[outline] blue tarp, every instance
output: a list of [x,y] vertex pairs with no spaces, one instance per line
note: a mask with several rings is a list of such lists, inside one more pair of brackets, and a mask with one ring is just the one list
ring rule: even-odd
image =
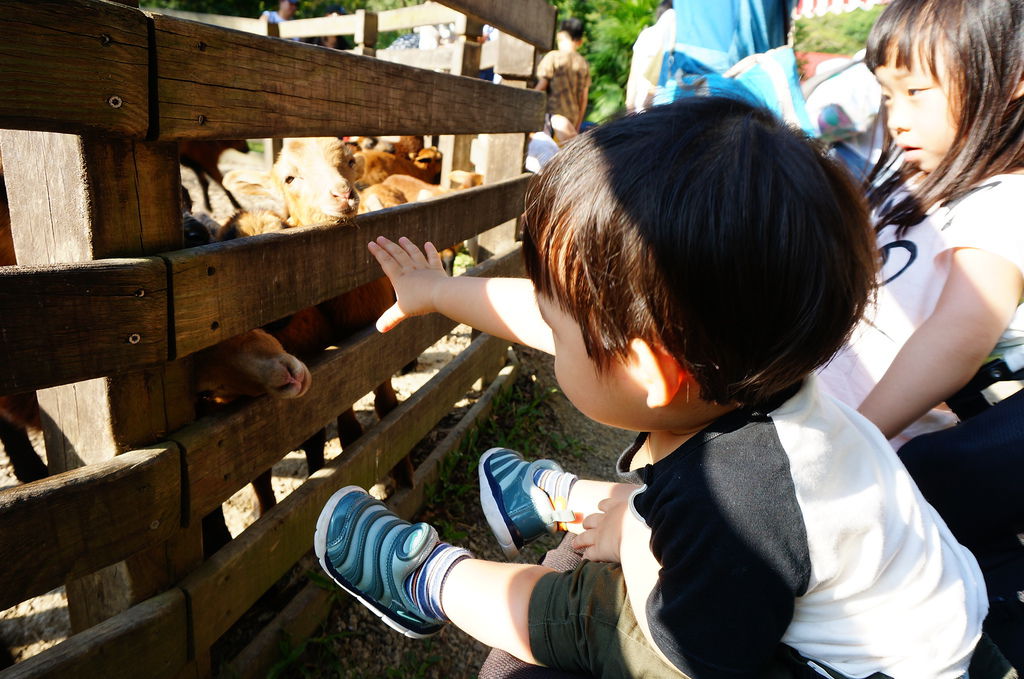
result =
[[[663,58],[655,104],[667,103],[683,96],[706,95],[729,96],[771,109],[781,117],[811,133],[816,132],[806,113],[793,52],[786,46],[789,17],[798,0],[674,0],[676,30],[673,49],[666,52]],[[732,78],[721,75],[742,60],[753,55],[763,55],[758,63],[744,63]]]
[[689,74],[723,73],[746,56],[764,52],[787,43],[788,20],[798,0],[674,0],[673,5],[676,14],[675,67]]

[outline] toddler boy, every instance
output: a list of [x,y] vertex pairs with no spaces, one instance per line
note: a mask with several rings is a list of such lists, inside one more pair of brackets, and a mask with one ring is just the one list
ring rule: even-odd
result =
[[[618,465],[643,485],[579,480],[549,461],[528,462],[509,450],[489,450],[480,461],[481,496],[486,518],[508,555],[547,530],[572,529],[586,560],[564,574],[540,566],[481,561],[463,549],[442,543],[428,524],[409,525],[356,487],[340,489],[327,504],[316,527],[315,550],[328,573],[391,626],[411,636],[429,636],[448,620],[478,639],[528,662],[595,676],[778,677],[808,676],[955,679],[964,676],[977,646],[985,659],[991,648],[979,639],[987,602],[977,564],[923,499],[881,434],[856,412],[819,393],[811,373],[841,347],[873,288],[875,265],[874,241],[858,188],[817,147],[764,111],[728,99],[694,98],[601,126],[573,141],[536,177],[526,197],[523,246],[528,279],[447,278],[434,247],[380,238],[369,246],[396,288],[398,301],[377,323],[384,332],[407,317],[436,311],[492,334],[553,353],[558,384],[577,408],[597,422],[642,432]],[[1005,676],[971,668],[971,678]]]

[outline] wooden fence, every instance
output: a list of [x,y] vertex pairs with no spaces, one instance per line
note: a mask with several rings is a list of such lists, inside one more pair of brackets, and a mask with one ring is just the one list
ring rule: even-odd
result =
[[[203,560],[199,519],[454,327],[441,316],[412,319],[384,336],[370,329],[309,363],[314,385],[305,397],[289,401],[257,398],[214,416],[195,420],[192,353],[355,287],[380,275],[363,244],[377,234],[452,243],[479,235],[484,260],[469,275],[510,275],[520,270],[512,226],[521,208],[527,179],[521,172],[525,133],[542,127],[544,99],[537,93],[141,10],[126,0],[9,0],[0,29],[0,140],[19,267],[0,267],[0,395],[38,390],[51,473],[45,480],[0,491],[0,609],[66,584],[73,635],[64,642],[4,671],[0,677],[204,677],[212,675],[210,648],[258,598],[309,551],[315,516],[331,492],[345,484],[371,485],[410,450],[482,376],[498,390],[508,345],[483,335],[406,401],[210,559]],[[293,136],[451,134],[454,147],[476,134],[486,185],[432,201],[361,216],[353,226],[303,228],[182,251],[177,141]],[[541,0],[445,0],[470,28],[488,23],[536,47],[547,47],[553,33],[554,9]],[[308,634],[328,607],[323,591],[309,585],[229,666],[232,674],[255,677],[272,659],[280,634]],[[396,502],[406,516],[415,510],[440,458],[488,405],[485,397],[415,473],[416,485],[399,493]],[[479,68],[478,51],[468,56],[456,73]]]

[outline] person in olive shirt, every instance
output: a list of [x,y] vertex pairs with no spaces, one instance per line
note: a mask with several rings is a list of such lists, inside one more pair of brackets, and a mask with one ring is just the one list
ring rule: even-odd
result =
[[541,61],[537,70],[538,81],[534,89],[548,93],[546,113],[555,140],[561,145],[577,135],[586,111],[591,80],[589,66],[578,51],[583,39],[583,24],[579,18],[569,18],[562,21],[556,38],[558,48],[546,54]]

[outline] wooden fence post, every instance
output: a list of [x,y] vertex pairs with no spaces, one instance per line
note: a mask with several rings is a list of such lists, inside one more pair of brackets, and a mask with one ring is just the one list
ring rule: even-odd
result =
[[[480,68],[480,56],[481,46],[479,40],[484,26],[479,22],[467,19],[457,42],[453,55],[451,73],[477,78]],[[453,170],[474,170],[470,157],[473,135],[442,135],[437,146],[443,155],[441,177],[441,186],[446,188],[450,186],[449,173]]]
[[[11,207],[12,229],[19,265],[43,265],[115,257],[149,255],[182,247],[178,153],[175,144],[138,142],[38,132],[4,131],[0,138]],[[157,369],[45,389],[38,392],[50,471],[59,472],[102,460],[160,439],[194,418],[190,384],[190,367],[184,360]],[[157,548],[66,585],[73,631],[86,629],[169,587],[201,561],[201,537],[198,530],[188,529]],[[148,332],[166,332],[165,328],[125,328],[125,342],[140,342]]]
[[[517,176],[523,172],[525,154],[528,135],[520,133],[503,134],[484,134],[479,136],[474,144],[473,155],[475,167],[484,177],[484,183],[488,184]],[[495,38],[497,45],[495,64],[495,73],[501,76],[503,85],[525,89],[528,79],[533,76],[536,50],[533,46],[499,31]],[[471,254],[476,261],[483,261],[510,248],[517,238],[518,220],[512,220],[478,235],[472,242]]]
[[376,50],[376,44],[378,36],[378,17],[376,13],[360,9],[355,12],[356,16],[360,18],[359,27],[354,36],[354,41],[357,45],[351,52],[362,55],[369,56],[375,56]]
[[[263,156],[265,168],[269,171],[282,147],[282,139],[278,138],[264,138]],[[263,27],[264,29],[263,34],[271,37],[275,37],[279,36],[279,25],[268,21],[263,21]]]

